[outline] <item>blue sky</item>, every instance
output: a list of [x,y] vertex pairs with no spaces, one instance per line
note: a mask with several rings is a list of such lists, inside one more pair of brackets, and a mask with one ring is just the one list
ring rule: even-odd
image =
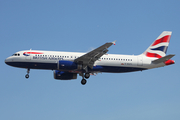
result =
[[[0,33],[1,49],[0,64],[1,68],[0,83],[0,119],[5,120],[33,120],[37,120],[41,119],[46,120],[52,119],[53,120],[69,120],[73,119],[82,120],[121,120],[153,120],[157,120],[161,119],[166,120],[179,120],[180,116],[180,98],[179,59],[180,43],[179,39],[180,27],[180,1],[176,0],[159,0],[143,1],[139,0],[135,1],[131,0],[126,1],[114,0],[93,0],[89,1],[85,0],[54,0],[50,1],[46,0],[34,0],[28,1],[20,0],[16,1],[6,0],[0,0]],[[160,35],[162,31],[172,31],[172,35],[167,54],[177,54],[172,58],[176,61],[175,65],[168,66],[140,72],[117,74],[103,73],[96,76],[91,76],[86,85],[80,85],[81,77],[76,80],[68,81],[58,81],[53,79],[53,72],[44,70],[31,70],[29,79],[25,80],[26,69],[15,68],[8,66],[4,63],[5,58],[18,51],[30,49],[41,50],[72,51],[81,52],[86,52],[107,42],[117,40],[116,45],[109,48],[109,53],[118,54],[123,54],[136,55],[140,54]]]

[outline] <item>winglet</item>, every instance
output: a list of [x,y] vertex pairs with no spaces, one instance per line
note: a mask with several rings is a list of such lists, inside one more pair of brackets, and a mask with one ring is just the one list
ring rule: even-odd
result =
[[115,44],[116,40],[112,42],[115,46]]

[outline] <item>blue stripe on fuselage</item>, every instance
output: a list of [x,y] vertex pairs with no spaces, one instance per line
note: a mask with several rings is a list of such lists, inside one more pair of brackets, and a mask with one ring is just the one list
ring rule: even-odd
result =
[[98,66],[94,66],[92,71],[92,69],[88,70],[93,72],[94,71],[107,72],[118,73],[129,72],[138,71],[147,70],[144,68],[130,67],[123,67],[109,66],[100,66],[96,65]]
[[[41,63],[35,62],[37,63],[33,62],[6,62],[6,64],[10,65],[10,66],[23,68],[38,69],[56,70],[57,70],[57,63]],[[131,67],[124,67],[108,66],[102,66],[96,65],[98,66],[94,66],[93,69],[90,69],[89,67],[88,71],[91,72],[106,72],[119,73],[128,72],[139,71],[146,70],[145,68]]]
[[52,69],[50,70],[54,69],[53,70],[57,69],[57,63],[43,63],[35,62],[37,63],[33,62],[6,62],[6,64],[10,65],[10,66],[23,68],[38,69]]

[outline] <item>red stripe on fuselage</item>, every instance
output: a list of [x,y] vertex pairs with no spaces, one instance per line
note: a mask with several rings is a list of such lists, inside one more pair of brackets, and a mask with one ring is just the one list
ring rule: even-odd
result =
[[168,36],[165,36],[155,41],[152,45],[153,46],[154,46],[160,43],[167,42],[169,43],[171,35],[166,35]]
[[147,52],[146,55],[148,57],[153,57],[160,58],[163,57],[155,53],[151,53]]
[[25,52],[22,54],[44,54],[41,52]]

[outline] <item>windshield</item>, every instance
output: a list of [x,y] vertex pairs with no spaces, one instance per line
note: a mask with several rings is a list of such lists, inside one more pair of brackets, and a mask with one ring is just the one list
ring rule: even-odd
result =
[[11,56],[20,56],[20,54],[18,53],[16,53]]

